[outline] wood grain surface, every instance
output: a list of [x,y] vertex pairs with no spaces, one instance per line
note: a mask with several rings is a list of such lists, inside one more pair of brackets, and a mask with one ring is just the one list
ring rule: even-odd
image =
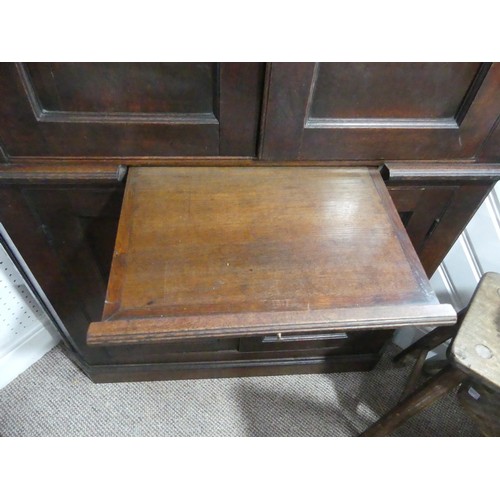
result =
[[500,273],[489,272],[484,274],[470,303],[468,311],[456,336],[451,347],[450,358],[457,368],[488,386],[497,391],[500,389]]
[[90,326],[87,342],[94,344],[148,342],[206,337],[253,335],[271,332],[317,331],[395,327],[405,324],[442,324],[456,321],[453,308],[438,303],[379,174],[373,169],[277,168],[236,168],[199,167],[195,172],[188,168],[134,168],[129,174],[116,245],[103,320]]

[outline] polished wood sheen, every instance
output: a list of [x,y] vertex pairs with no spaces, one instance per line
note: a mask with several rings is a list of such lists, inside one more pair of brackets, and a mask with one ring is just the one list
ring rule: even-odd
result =
[[482,161],[489,161],[500,162],[500,118],[498,118],[494,128],[491,132],[484,144],[480,152],[479,156]]
[[[341,254],[344,267],[372,253],[371,268],[364,262],[359,269],[368,280],[387,273],[381,301],[366,306],[329,308],[342,294],[327,295],[333,272],[326,256],[328,233],[318,233],[319,226],[328,227],[324,218],[313,215],[327,198],[324,191],[303,181],[304,171],[375,167],[386,164],[384,180],[415,251],[411,250],[399,220],[391,221],[407,255],[416,253],[428,277],[432,275],[495,182],[498,170],[500,135],[499,63],[440,63],[46,63],[0,63],[0,219],[60,318],[74,360],[93,380],[106,381],[310,373],[373,368],[401,315],[394,308],[392,318],[382,314],[384,296],[404,286],[405,274],[396,280],[390,269],[390,256],[373,246],[368,231],[353,254]],[[220,339],[216,328],[197,330],[186,322],[183,329],[165,327],[176,315],[159,321],[149,293],[162,298],[161,277],[165,271],[158,266],[150,271],[152,288],[139,284],[136,309],[116,300],[116,315],[101,322],[124,188],[123,175],[140,167],[187,168],[205,184],[207,168],[222,167],[226,175],[239,168],[259,175],[286,167],[304,184],[304,196],[284,190],[288,184],[270,184],[268,199],[251,224],[237,213],[252,214],[250,182],[220,210],[230,222],[238,218],[249,239],[265,220],[270,232],[286,224],[291,237],[302,231],[305,236],[279,258],[262,237],[236,255],[252,257],[250,250],[271,261],[267,271],[268,283],[281,272],[279,287],[265,288],[266,268],[249,281],[243,274],[230,284],[210,267],[229,250],[221,246],[221,254],[194,252],[195,244],[204,251],[221,229],[211,222],[212,233],[203,241],[195,240],[197,225],[187,224],[189,248],[186,263],[194,263],[200,278],[192,278],[188,264],[176,273],[179,284],[166,287],[173,293],[177,287],[176,303],[161,302],[158,309],[191,306],[191,318],[232,318]],[[284,342],[277,339],[276,323],[264,321],[265,331],[253,337],[247,315],[283,315],[295,315],[297,331],[281,332]],[[366,227],[378,211],[367,205],[364,188],[358,203],[355,182],[349,188],[350,202],[342,205],[359,214]],[[317,307],[309,315],[329,313],[327,322],[335,331],[304,331],[308,296]],[[174,227],[175,200],[164,200],[164,223],[157,212],[140,214],[146,229],[154,221]],[[333,262],[346,298],[359,296],[355,272],[345,281],[346,271]],[[87,331],[92,321],[113,340],[113,344],[87,344]],[[268,305],[284,299],[297,310],[258,310],[269,298]],[[200,307],[215,312],[202,315],[185,299],[192,285]],[[368,331],[356,327],[369,324],[368,318],[385,324],[387,329]],[[221,288],[221,297],[209,302],[210,285]],[[111,288],[121,289],[115,265]],[[299,258],[305,271],[313,280],[300,279]],[[180,262],[181,249],[167,247]],[[124,323],[131,333],[128,339],[121,338]],[[221,188],[229,187],[229,176],[220,181]],[[150,254],[161,263],[158,247]],[[121,271],[132,279],[132,271],[125,266]],[[213,206],[207,185],[207,206]],[[383,206],[392,206],[385,192]],[[244,337],[233,336],[246,326]],[[229,312],[216,312],[226,304]],[[125,280],[123,291],[132,290]],[[383,194],[380,178],[375,183]],[[243,310],[253,304],[252,314]],[[130,226],[132,237],[138,228]]]
[[36,93],[40,106],[46,115],[53,113],[108,113],[108,118],[110,113],[142,113],[155,114],[152,118],[161,119],[161,113],[213,113],[215,95],[213,90],[217,69],[214,63],[53,63],[25,63],[24,68]]
[[452,163],[446,163],[388,162],[381,166],[380,170],[381,174],[386,181],[397,182],[414,182],[424,179],[428,182],[430,181],[444,183],[449,183],[494,182],[500,180],[500,163],[477,163],[473,164],[456,162]]
[[311,332],[389,328],[409,324],[447,324],[456,320],[452,307],[439,304],[421,267],[378,172],[372,169],[274,168],[199,168],[195,170],[188,168],[130,168],[102,323],[92,323],[87,339],[90,344],[136,343],[203,338],[240,337],[270,333]]
[[0,169],[0,182],[3,184],[35,184],[39,183],[48,184],[62,184],[66,183],[73,184],[77,182],[82,184],[87,183],[91,184],[112,183],[121,182],[124,178],[128,169],[123,166],[105,166],[101,165],[87,166],[77,165],[70,167],[53,166],[47,167],[27,166],[25,165],[21,166],[11,165]]
[[273,63],[267,69],[267,89],[261,157],[267,159],[291,160],[296,159],[373,159],[424,160],[472,158],[480,153],[482,145],[499,116],[500,98],[500,65],[495,63]]
[[310,118],[363,119],[449,119],[454,117],[481,65],[477,63],[368,63],[323,63],[318,65],[310,114]]
[[0,159],[31,161],[35,158],[65,158],[88,157],[98,158],[212,156],[256,156],[264,66],[259,63],[44,63],[0,63]]

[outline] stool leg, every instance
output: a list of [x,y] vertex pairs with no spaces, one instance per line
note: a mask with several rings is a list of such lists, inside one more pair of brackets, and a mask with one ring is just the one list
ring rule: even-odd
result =
[[466,378],[465,374],[453,366],[449,365],[422,385],[417,391],[408,396],[391,410],[365,431],[360,436],[384,436],[388,435],[408,419],[429,406],[440,397],[448,392],[455,387]]
[[398,362],[410,355],[418,352],[424,349],[428,351],[436,347],[447,340],[454,337],[457,333],[465,316],[467,309],[464,309],[457,314],[457,323],[453,325],[437,327],[436,329],[422,337],[414,343],[402,351],[393,358],[393,362]]
[[400,400],[401,401],[414,391],[416,387],[422,371],[428,352],[425,348],[419,353],[415,364],[409,377],[405,387],[401,395]]

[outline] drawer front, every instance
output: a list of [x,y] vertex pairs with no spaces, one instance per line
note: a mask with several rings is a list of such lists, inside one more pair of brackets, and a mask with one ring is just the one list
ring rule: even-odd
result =
[[239,352],[256,352],[297,351],[304,351],[322,349],[330,350],[340,354],[353,353],[357,354],[378,352],[381,349],[387,340],[391,337],[393,330],[376,330],[378,331],[312,333],[298,334],[284,334],[266,335],[257,337],[243,338],[239,340]]

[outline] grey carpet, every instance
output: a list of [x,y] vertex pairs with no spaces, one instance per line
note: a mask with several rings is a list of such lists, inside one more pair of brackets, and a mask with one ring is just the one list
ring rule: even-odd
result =
[[[94,384],[69,361],[62,348],[58,346],[0,391],[0,435],[5,436],[355,436],[396,403],[410,368],[393,366],[388,357],[398,351],[393,347],[389,348],[376,369],[370,372],[224,379],[105,384]],[[397,429],[396,436],[479,436],[478,429],[461,409],[453,392]]]

